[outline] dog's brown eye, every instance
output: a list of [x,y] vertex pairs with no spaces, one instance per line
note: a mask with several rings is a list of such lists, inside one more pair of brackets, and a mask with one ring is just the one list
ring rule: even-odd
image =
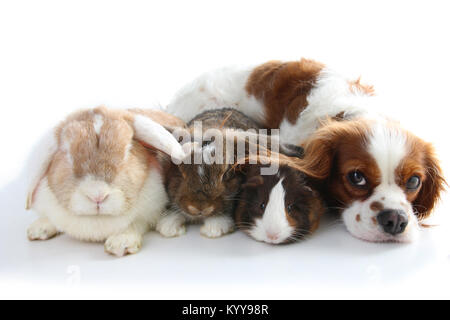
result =
[[351,171],[347,176],[349,181],[355,186],[360,187],[364,187],[367,185],[367,181],[363,174],[359,171]]
[[406,188],[409,190],[416,190],[420,185],[421,181],[419,177],[417,176],[411,176],[406,183]]

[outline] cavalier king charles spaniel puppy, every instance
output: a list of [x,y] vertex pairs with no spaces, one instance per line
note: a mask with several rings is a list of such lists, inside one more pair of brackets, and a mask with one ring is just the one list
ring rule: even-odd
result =
[[287,62],[273,61],[247,68],[227,68],[204,74],[180,90],[173,101],[168,106],[168,111],[186,121],[205,110],[231,107],[243,112],[268,129],[280,129],[280,139],[282,143],[295,144],[304,147],[305,153],[304,158],[299,160],[304,172],[314,179],[329,207],[340,211],[345,225],[350,233],[360,239],[376,242],[410,242],[416,238],[420,229],[420,221],[430,214],[444,188],[445,181],[432,145],[402,128],[399,123],[374,112],[377,108],[373,88],[356,80],[349,79],[313,60],[303,59],[299,61]]

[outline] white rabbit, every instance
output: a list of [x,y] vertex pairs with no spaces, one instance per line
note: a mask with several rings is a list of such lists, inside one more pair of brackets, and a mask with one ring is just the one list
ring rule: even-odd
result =
[[105,251],[118,256],[135,253],[141,248],[144,233],[155,226],[168,201],[163,183],[161,167],[156,157],[157,149],[177,159],[185,157],[182,147],[164,126],[177,127],[185,125],[182,121],[161,111],[123,110],[111,110],[104,107],[99,107],[95,109],[80,111],[71,115],[45,137],[37,147],[37,151],[30,159],[35,166],[27,200],[27,209],[33,209],[41,217],[28,228],[28,236],[29,240],[46,240],[62,232],[81,240],[105,242]]

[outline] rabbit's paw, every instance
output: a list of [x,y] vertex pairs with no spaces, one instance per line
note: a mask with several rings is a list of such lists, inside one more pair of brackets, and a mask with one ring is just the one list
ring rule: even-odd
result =
[[27,235],[29,240],[31,241],[38,240],[46,240],[50,239],[54,237],[58,234],[58,231],[54,225],[46,218],[40,218],[30,225],[30,226],[27,231]]
[[213,217],[206,219],[203,225],[200,229],[200,233],[204,236],[210,238],[217,238],[234,231],[234,223],[232,219],[228,217]]
[[182,216],[176,213],[171,213],[161,218],[157,224],[156,229],[162,236],[170,238],[171,237],[177,237],[186,234],[185,220]]
[[120,257],[124,256],[128,254],[133,254],[137,253],[140,249],[142,245],[142,236],[136,233],[126,233],[122,234],[111,236],[106,240],[105,245],[105,251],[110,254]]

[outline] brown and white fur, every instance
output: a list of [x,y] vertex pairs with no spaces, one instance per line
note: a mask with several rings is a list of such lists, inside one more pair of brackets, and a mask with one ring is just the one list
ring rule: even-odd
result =
[[[205,74],[181,90],[168,107],[169,112],[186,120],[205,110],[218,108],[225,104],[243,112],[268,128],[280,128],[281,143],[297,144],[305,146],[305,157],[302,161],[310,176],[316,176],[323,189],[323,194],[331,207],[339,207],[345,224],[350,233],[361,239],[378,242],[387,241],[407,242],[416,238],[419,230],[419,220],[428,216],[438,200],[445,183],[438,161],[430,144],[401,128],[399,124],[374,112],[377,108],[373,87],[361,84],[359,80],[348,79],[319,63],[312,60],[303,59],[299,61],[288,62],[272,61],[255,67],[243,68],[228,68]],[[349,180],[351,176],[364,185],[356,185]],[[412,184],[417,184],[414,189],[405,187]]]
[[[235,109],[224,108],[215,110],[206,111],[197,116],[187,124],[187,131],[192,140],[182,146],[191,148],[187,154],[191,161],[177,165],[169,161],[165,162],[165,183],[170,202],[170,206],[157,225],[157,230],[166,237],[180,236],[186,232],[185,224],[189,222],[194,223],[202,223],[200,233],[204,236],[210,238],[216,238],[234,231],[233,213],[236,202],[236,197],[240,189],[244,176],[240,170],[234,170],[239,157],[246,158],[250,143],[255,147],[254,142],[258,145],[259,141],[252,142],[251,137],[266,140],[268,149],[274,143],[279,143],[277,136],[260,135],[256,131],[260,129],[260,125]],[[290,145],[281,145],[278,150],[285,156],[298,155],[300,149]],[[200,122],[202,126],[203,135],[199,137],[194,134],[195,128]],[[246,146],[245,154],[239,155],[238,146],[239,142]],[[226,148],[231,143],[233,150]],[[200,159],[199,163],[194,162],[195,158]]]
[[283,244],[301,240],[309,236],[317,229],[321,216],[325,210],[323,201],[317,191],[311,188],[308,177],[301,171],[281,162],[275,175],[261,175],[260,165],[251,165],[246,168],[246,179],[242,186],[235,214],[236,225],[254,239],[271,244]]
[[28,192],[27,208],[36,211],[41,217],[28,228],[28,236],[30,240],[46,240],[62,232],[81,240],[105,242],[105,250],[109,253],[120,256],[137,252],[141,247],[143,234],[156,224],[168,201],[162,179],[162,171],[155,155],[155,151],[149,151],[144,144],[171,155],[175,158],[184,158],[184,153],[177,141],[162,125],[173,126],[183,126],[182,121],[161,111],[140,111],[110,110],[104,107],[89,110],[85,110],[74,113],[45,136],[30,159],[35,166],[32,170],[32,181]]
[[[203,112],[187,124],[187,131],[191,137],[195,138],[194,131],[195,126],[201,123],[204,135],[210,130],[214,133],[220,135],[224,142],[222,146],[218,146],[215,141],[210,142],[208,138],[201,136],[201,140],[184,144],[185,149],[190,148],[187,156],[191,161],[177,165],[170,161],[166,161],[165,170],[165,185],[170,201],[170,205],[163,217],[157,224],[157,229],[163,236],[170,237],[180,236],[186,232],[185,223],[202,223],[200,233],[204,236],[210,238],[216,238],[234,231],[233,211],[235,206],[235,199],[244,176],[231,168],[234,161],[225,161],[226,156],[235,156],[235,154],[227,155],[225,151],[227,131],[241,130],[245,131],[251,129],[255,130],[259,129],[259,125],[240,112],[233,109],[222,109]],[[218,158],[220,153],[224,158],[219,161],[213,161],[211,154],[215,154]],[[193,163],[196,158],[200,159],[201,163]],[[224,151],[218,151],[220,147]]]

